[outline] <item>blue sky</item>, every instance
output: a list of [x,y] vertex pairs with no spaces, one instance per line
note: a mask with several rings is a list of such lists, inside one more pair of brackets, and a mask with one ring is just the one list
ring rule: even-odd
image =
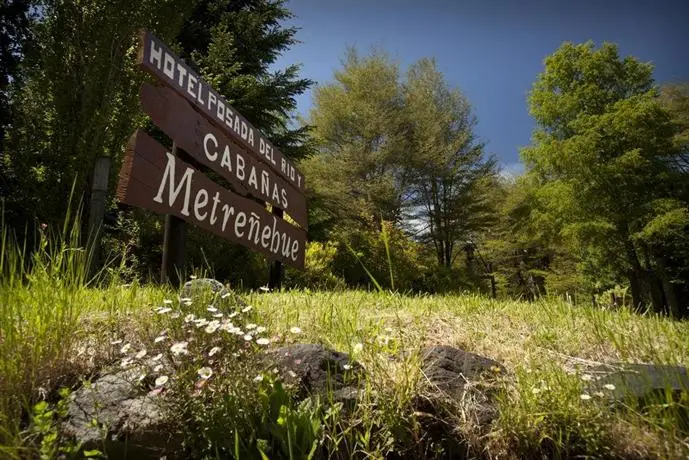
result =
[[[296,38],[302,42],[289,49],[276,64],[277,68],[294,63],[302,65],[302,75],[322,85],[332,80],[334,70],[339,68],[347,46],[354,46],[364,55],[374,47],[385,49],[404,68],[422,57],[434,57],[449,84],[463,91],[472,103],[478,120],[477,133],[487,145],[486,151],[498,158],[506,171],[520,171],[518,148],[529,143],[533,122],[528,113],[525,97],[537,75],[543,68],[543,59],[565,41],[582,42],[591,39],[598,45],[605,41],[617,42],[622,56],[632,55],[645,62],[652,61],[656,67],[655,77],[658,83],[669,81],[689,81],[689,0],[620,1],[502,0],[451,1],[447,0],[351,0],[347,1],[315,0],[289,0],[287,6],[297,17],[285,24],[300,27]],[[298,112],[306,115],[311,106],[311,90],[298,98]]]

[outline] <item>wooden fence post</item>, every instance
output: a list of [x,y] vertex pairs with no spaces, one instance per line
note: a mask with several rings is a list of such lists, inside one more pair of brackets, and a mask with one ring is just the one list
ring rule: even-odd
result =
[[[186,247],[186,229],[184,220],[175,216],[169,214],[165,216],[165,223],[161,271],[161,284],[170,283],[174,286],[179,285],[184,278]],[[173,141],[172,154],[177,156],[177,145]]]
[[[278,290],[281,288],[282,274],[282,263],[278,261],[273,261],[270,265],[269,273],[268,288],[271,290]],[[272,213],[279,218],[283,218],[283,210],[275,207],[272,208]]]
[[90,276],[94,276],[100,266],[102,227],[107,205],[107,197],[111,158],[107,156],[98,156],[95,161],[92,179],[91,193],[89,202],[88,227],[88,246],[90,253],[89,272]]

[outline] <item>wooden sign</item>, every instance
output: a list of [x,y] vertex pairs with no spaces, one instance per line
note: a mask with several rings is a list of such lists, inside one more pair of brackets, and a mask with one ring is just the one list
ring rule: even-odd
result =
[[301,192],[305,191],[304,176],[284,156],[281,152],[226,101],[223,97],[188,66],[175,53],[148,31],[142,33],[138,61],[140,67],[170,87],[186,99],[199,111],[231,137],[280,175],[296,189]]
[[266,163],[259,161],[243,147],[193,109],[189,103],[168,87],[157,87],[144,83],[140,92],[141,100],[144,111],[150,116],[153,123],[161,129],[182,149],[199,163],[210,168],[227,180],[237,192],[245,195],[250,194],[287,212],[291,218],[303,228],[307,228],[307,213],[304,195],[272,170]]
[[159,143],[143,132],[138,131],[130,138],[120,173],[116,197],[120,202],[150,210],[158,213],[173,215],[230,240],[262,253],[271,258],[301,269],[304,265],[305,232],[268,212],[255,201],[242,197],[219,186],[199,171],[170,153]]

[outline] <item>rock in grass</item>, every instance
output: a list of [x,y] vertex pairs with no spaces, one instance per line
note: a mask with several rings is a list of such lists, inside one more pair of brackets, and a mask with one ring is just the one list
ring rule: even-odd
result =
[[492,378],[505,372],[505,368],[499,363],[491,359],[450,346],[442,345],[427,347],[421,351],[422,370],[431,392],[438,391],[452,397],[459,397],[468,383]]
[[318,344],[295,344],[267,352],[268,361],[270,369],[277,368],[286,383],[295,385],[297,389],[297,396],[300,400],[313,394],[319,394],[323,395],[331,392],[335,399],[339,398],[344,402],[350,402],[356,399],[356,383],[363,370],[359,363],[351,360],[348,354],[328,349]]
[[678,366],[643,364],[620,364],[616,370],[608,366],[604,366],[588,370],[593,374],[598,374],[600,376],[591,382],[588,389],[592,394],[601,393],[613,403],[618,403],[634,401],[644,404],[666,404],[669,399],[676,401],[684,395],[686,400],[689,395],[689,375],[685,367]]
[[427,438],[431,444],[442,447],[448,458],[468,458],[472,457],[470,447],[455,429],[458,413],[463,414],[463,423],[465,431],[471,429],[479,433],[494,420],[498,413],[489,382],[504,374],[506,369],[499,363],[491,359],[447,345],[425,347],[420,353],[421,365],[421,384],[419,393],[411,400],[414,410]]
[[156,396],[149,396],[146,389],[139,385],[138,378],[141,373],[141,369],[130,369],[104,375],[77,390],[72,394],[68,407],[68,417],[62,428],[62,433],[81,443],[84,450],[105,450],[105,454],[110,458],[158,459],[163,455],[169,456],[179,450],[180,442],[171,438],[163,428],[164,421]]

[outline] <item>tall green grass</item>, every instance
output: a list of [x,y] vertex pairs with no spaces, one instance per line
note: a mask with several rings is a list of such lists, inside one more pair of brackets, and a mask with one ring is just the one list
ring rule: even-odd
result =
[[17,241],[7,228],[3,226],[0,236],[0,350],[0,439],[3,445],[17,443],[7,439],[18,435],[22,411],[40,397],[39,393],[47,391],[44,387],[48,382],[57,382],[70,373],[70,355],[73,351],[81,312],[86,304],[85,289],[88,261],[88,254],[80,247],[78,225],[70,225],[71,216],[67,215],[65,227],[59,232],[52,232],[46,228],[41,228],[38,247],[32,253],[26,246]]
[[81,241],[79,213],[72,214],[68,212],[63,227],[56,229],[40,226],[37,248],[30,248],[23,242],[17,240],[9,229],[3,225],[0,234],[0,458],[15,458],[29,447],[25,439],[29,413],[35,403],[42,400],[55,400],[60,387],[70,387],[113,358],[109,340],[128,325],[127,315],[143,310],[140,306],[151,305],[154,299],[161,300],[165,293],[159,289],[142,288],[135,284],[128,287],[119,286],[115,275],[105,286],[89,287],[98,280],[89,278],[90,254]]
[[[639,315],[627,309],[612,311],[570,305],[553,298],[531,303],[493,300],[479,295],[405,295],[379,291],[316,292],[304,291],[247,294],[246,300],[253,305],[257,320],[269,328],[275,345],[296,342],[317,342],[348,353],[365,366],[367,378],[360,384],[358,404],[349,412],[325,398],[322,409],[307,408],[293,413],[295,426],[310,426],[308,433],[284,431],[290,452],[293,438],[308,434],[309,443],[315,435],[323,448],[378,458],[401,452],[421,458],[442,447],[428,442],[426,428],[433,419],[464,444],[470,455],[490,457],[627,457],[672,458],[689,453],[686,399],[663,399],[643,406],[629,403],[612,410],[604,398],[587,394],[585,377],[592,367],[605,363],[632,362],[689,366],[689,324],[653,315]],[[54,232],[43,228],[37,249],[31,253],[3,227],[0,248],[0,458],[27,456],[32,444],[26,438],[29,410],[37,401],[54,399],[60,386],[71,386],[121,357],[109,341],[120,338],[143,347],[167,326],[152,309],[176,294],[167,288],[119,284],[115,275],[106,285],[88,285],[89,253],[80,245],[79,224],[73,221]],[[473,386],[460,401],[448,402],[439,415],[417,413],[414,401],[434,391],[423,375],[422,347],[436,344],[452,345],[504,363],[509,372],[484,394]],[[489,402],[487,394],[492,395],[497,411],[491,423],[481,421]],[[222,433],[225,414],[210,424],[209,430]]]
[[[418,358],[421,347],[437,344],[451,345],[495,359],[507,366],[508,374],[493,391],[496,396],[497,417],[490,426],[477,426],[476,421],[483,409],[480,397],[470,393],[458,405],[447,407],[447,421],[461,437],[470,440],[473,454],[522,458],[529,457],[569,458],[578,456],[674,458],[689,453],[689,432],[686,428],[687,400],[662,398],[644,405],[627,402],[615,409],[609,408],[607,397],[586,393],[588,374],[598,365],[625,362],[689,366],[689,324],[654,315],[638,315],[629,310],[608,311],[585,307],[575,307],[556,299],[544,299],[537,302],[498,301],[477,295],[413,296],[382,292],[351,291],[343,293],[305,291],[252,296],[250,300],[275,330],[288,330],[296,325],[303,330],[301,341],[323,343],[333,348],[352,353],[367,369],[372,392],[394,402],[384,417],[388,420],[408,419],[407,428],[421,422],[407,404],[415,394],[426,391]],[[378,409],[385,409],[388,404],[378,404]]]

